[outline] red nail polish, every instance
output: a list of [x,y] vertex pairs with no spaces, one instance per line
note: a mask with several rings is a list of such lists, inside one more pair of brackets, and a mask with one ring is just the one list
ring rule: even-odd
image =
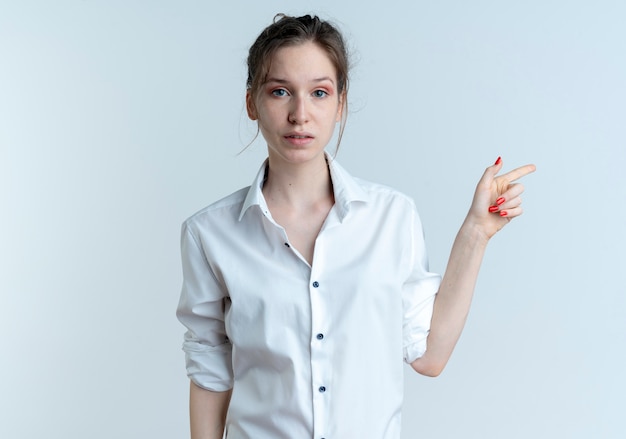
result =
[[493,213],[498,211],[499,209],[499,207],[497,206],[490,206],[488,210],[489,210],[489,212]]
[[496,205],[500,206],[502,204],[505,202],[505,198],[503,197],[499,197],[496,201]]
[[507,211],[501,211],[500,214],[501,217],[506,217],[508,215]]
[[495,163],[495,165],[496,165],[500,164],[502,160],[501,157],[498,157]]

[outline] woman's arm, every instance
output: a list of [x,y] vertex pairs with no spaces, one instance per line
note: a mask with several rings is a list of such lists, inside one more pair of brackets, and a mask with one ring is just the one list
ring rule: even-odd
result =
[[450,357],[463,329],[469,310],[479,270],[489,239],[513,218],[522,214],[520,195],[523,191],[523,186],[512,182],[536,170],[534,165],[526,165],[496,178],[503,164],[499,158],[495,164],[487,169],[478,183],[470,211],[456,237],[441,285],[435,300],[431,326],[427,341],[427,349],[424,355],[410,364],[418,373],[429,376],[436,376],[440,374]]
[[222,439],[224,432],[226,415],[230,400],[231,394],[230,390],[223,392],[215,392],[203,389],[190,381],[190,417],[191,439]]

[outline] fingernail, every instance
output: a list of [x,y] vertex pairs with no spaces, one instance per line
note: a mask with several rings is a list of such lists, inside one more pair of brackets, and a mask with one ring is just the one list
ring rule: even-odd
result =
[[498,205],[498,206],[504,203],[505,202],[505,198],[503,197],[499,197],[496,201],[496,205]]
[[501,211],[500,214],[501,217],[506,217],[508,215],[507,211]]
[[488,210],[489,210],[489,212],[493,213],[498,211],[499,209],[499,207],[497,206],[490,206]]
[[496,165],[500,164],[502,160],[500,156],[499,156],[496,161],[495,164]]

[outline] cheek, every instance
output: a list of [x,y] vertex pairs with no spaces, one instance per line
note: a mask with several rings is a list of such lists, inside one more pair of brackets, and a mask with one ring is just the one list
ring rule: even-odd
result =
[[259,110],[257,114],[257,122],[262,129],[266,129],[276,125],[276,116],[272,112],[265,110]]
[[280,131],[283,125],[276,114],[266,109],[264,110],[259,110],[258,117],[256,121],[260,130],[264,136],[271,135],[275,132]]
[[270,121],[274,121],[279,119],[281,114],[280,107],[273,105],[261,104],[256,107],[257,116],[259,120]]

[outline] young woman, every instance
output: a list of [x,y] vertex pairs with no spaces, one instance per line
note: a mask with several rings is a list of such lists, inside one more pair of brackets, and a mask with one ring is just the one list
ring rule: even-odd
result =
[[334,26],[315,17],[279,17],[263,31],[249,51],[246,104],[248,116],[256,121],[268,147],[268,157],[250,187],[242,189],[190,217],[182,227],[183,286],[177,316],[188,329],[184,343],[190,386],[191,438],[244,438],[387,439],[400,437],[404,360],[418,373],[436,377],[445,366],[464,326],[483,254],[490,238],[514,217],[520,216],[522,185],[511,182],[535,170],[530,164],[500,176],[501,160],[486,169],[476,189],[471,208],[457,236],[443,278],[428,271],[422,228],[412,200],[395,190],[351,177],[325,150],[339,122],[340,139],[347,113],[348,61],[342,37]]

